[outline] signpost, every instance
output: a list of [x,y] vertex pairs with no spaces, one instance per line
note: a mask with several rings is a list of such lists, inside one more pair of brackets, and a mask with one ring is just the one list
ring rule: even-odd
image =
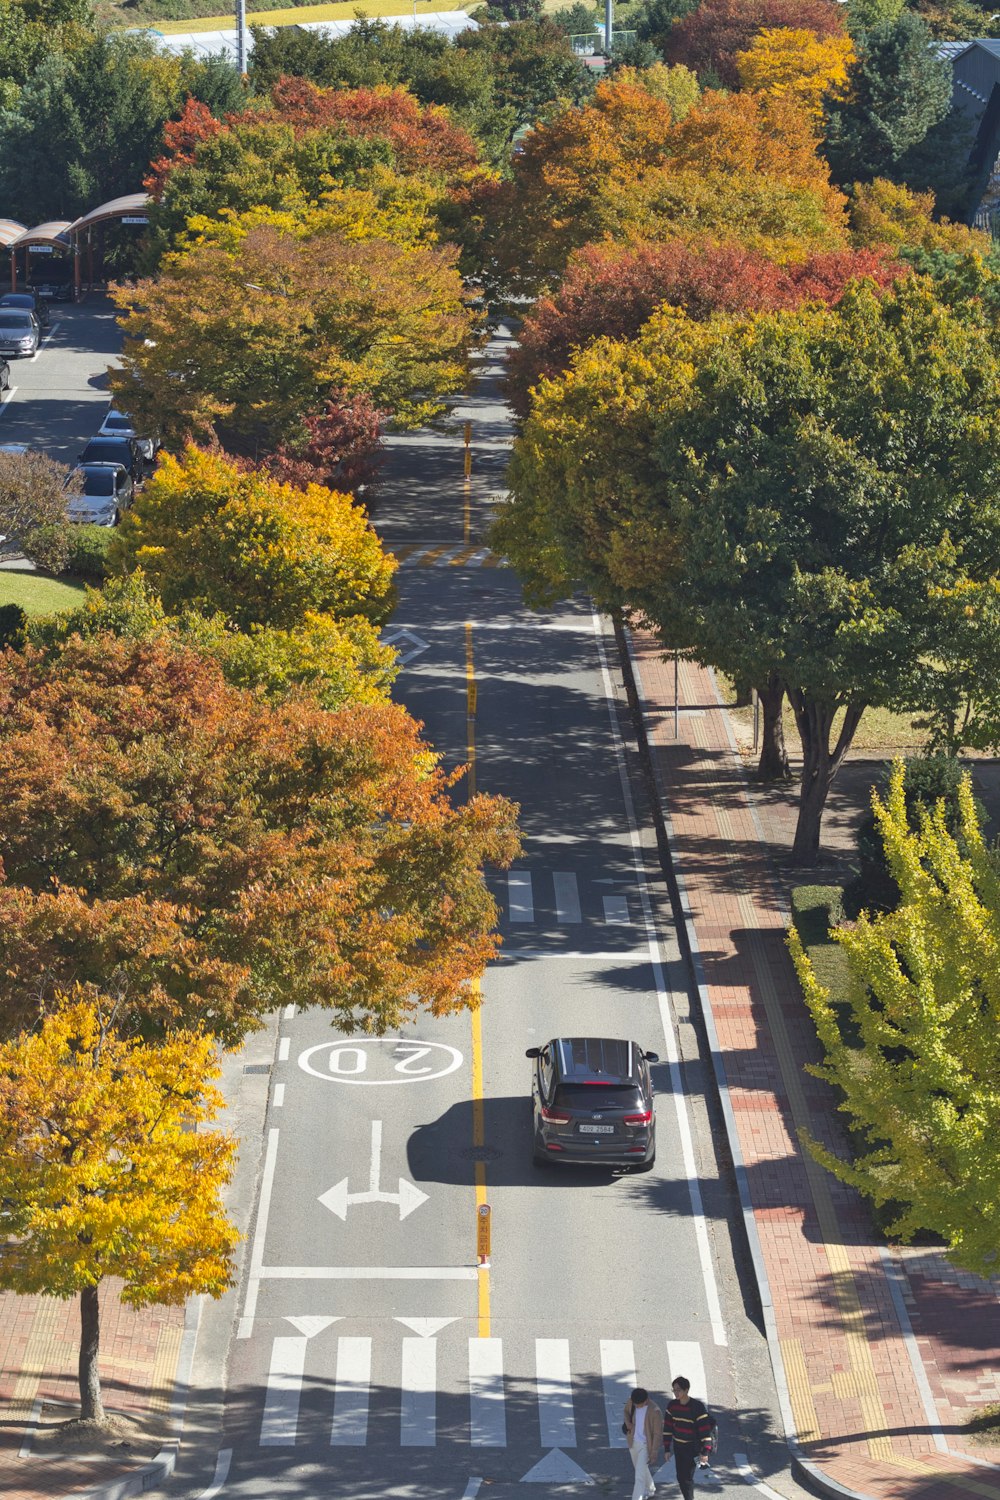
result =
[[477,1257],[480,1268],[490,1268],[491,1228],[491,1205],[483,1203],[477,1210]]

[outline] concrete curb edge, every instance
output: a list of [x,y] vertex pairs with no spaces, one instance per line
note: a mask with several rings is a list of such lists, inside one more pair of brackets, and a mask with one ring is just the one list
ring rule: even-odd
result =
[[744,1160],[736,1126],[727,1077],[682,868],[677,856],[669,810],[646,733],[646,701],[634,655],[631,636],[625,626],[615,627],[628,698],[635,706],[635,725],[654,792],[653,815],[660,820],[678,898],[677,902],[695,989],[708,1042],[712,1067],[734,1170],[743,1223],[761,1306],[764,1327],[786,1441],[792,1460],[792,1472],[826,1495],[842,1500],[873,1500],[869,1495],[847,1488],[826,1474],[802,1452],[795,1423],[777,1329],[770,1286],[762,1254]]

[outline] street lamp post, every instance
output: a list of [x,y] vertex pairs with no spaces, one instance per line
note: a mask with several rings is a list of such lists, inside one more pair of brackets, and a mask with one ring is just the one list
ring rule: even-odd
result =
[[612,53],[613,31],[613,6],[614,0],[605,0],[605,51],[606,55],[610,60]]
[[246,12],[246,0],[236,0],[235,12],[236,26],[236,59],[238,74],[244,78],[248,72]]

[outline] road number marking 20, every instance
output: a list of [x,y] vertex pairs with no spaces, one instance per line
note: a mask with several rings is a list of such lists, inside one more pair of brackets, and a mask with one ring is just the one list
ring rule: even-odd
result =
[[[437,1042],[418,1042],[414,1040],[381,1038],[366,1041],[348,1040],[319,1044],[302,1053],[298,1060],[299,1067],[313,1076],[338,1083],[368,1086],[384,1086],[442,1078],[458,1069],[464,1057],[456,1048]],[[387,1042],[394,1045],[391,1054],[385,1050]]]

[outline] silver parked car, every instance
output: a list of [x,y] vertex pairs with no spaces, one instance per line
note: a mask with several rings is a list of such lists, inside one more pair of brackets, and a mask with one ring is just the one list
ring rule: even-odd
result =
[[132,502],[134,489],[131,477],[123,465],[111,463],[94,463],[79,466],[71,472],[64,484],[67,500],[67,516],[70,522],[111,527],[117,524],[121,514]]
[[31,356],[37,351],[40,340],[40,327],[37,319],[30,310],[17,308],[0,308],[0,355]]
[[159,439],[154,436],[144,436],[136,429],[131,417],[111,407],[106,415],[97,435],[101,437],[131,437],[136,441],[146,462],[152,463],[159,447]]

